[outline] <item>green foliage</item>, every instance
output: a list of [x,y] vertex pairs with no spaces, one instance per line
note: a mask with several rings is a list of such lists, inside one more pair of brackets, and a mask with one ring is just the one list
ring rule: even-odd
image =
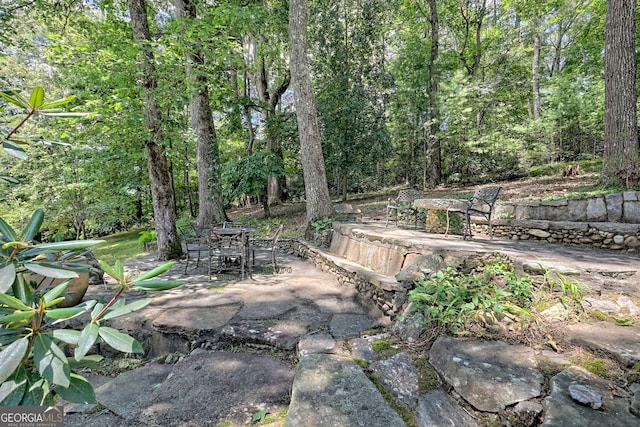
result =
[[155,230],[146,230],[139,232],[138,242],[142,247],[143,245],[143,248],[146,243],[152,243],[157,241],[157,234]]
[[268,413],[268,412],[264,410],[260,410],[253,413],[251,422],[253,423],[257,423],[263,421],[266,417]]
[[561,295],[566,296],[577,302],[581,300],[587,287],[582,283],[575,279],[569,279],[565,276],[555,271],[550,270],[546,270],[544,276],[544,280],[550,292],[553,291],[557,288],[559,288]]
[[[103,242],[98,240],[57,241],[42,243],[35,238],[40,234],[45,212],[37,208],[19,233],[0,216],[0,405],[53,405],[57,396],[71,402],[86,403],[95,402],[95,394],[90,383],[72,369],[72,364],[64,351],[64,347],[73,348],[73,361],[82,363],[94,345],[102,341],[120,352],[140,354],[143,350],[139,342],[130,336],[103,324],[107,320],[133,312],[149,304],[150,299],[140,300],[127,304],[122,294],[129,290],[149,291],[170,289],[179,286],[182,282],[153,279],[169,269],[174,263],[168,263],[133,278],[126,274],[120,260],[113,265],[100,261],[101,268],[116,281],[119,290],[109,302],[86,301],[73,307],[57,307],[63,301],[71,279],[79,277],[77,272],[90,270],[85,257],[87,249]],[[23,160],[26,154],[20,146],[37,140],[26,138],[17,139],[16,135],[29,119],[37,115],[76,116],[59,111],[57,107],[68,103],[73,97],[46,103],[43,88],[36,87],[28,100],[15,92],[0,92],[0,97],[21,109],[24,113],[8,132],[2,143],[6,153]],[[85,314],[91,315],[82,331],[61,327],[61,323]],[[33,279],[34,274],[63,281],[42,287]]]
[[[122,294],[128,290],[164,290],[179,286],[182,282],[153,279],[171,267],[174,263],[168,263],[131,279],[118,260],[113,266],[100,261],[101,268],[118,282],[119,291],[107,304],[95,300],[87,301],[71,308],[58,308],[57,304],[65,300],[64,295],[70,281],[41,289],[36,282],[29,279],[34,274],[60,279],[77,278],[77,271],[88,271],[88,265],[84,257],[86,249],[102,242],[93,240],[40,243],[33,239],[40,229],[45,214],[40,210],[32,215],[31,219],[19,234],[0,217],[0,317],[0,405],[36,404],[53,404],[56,395],[73,402],[87,403],[96,401],[91,384],[71,369],[71,364],[64,352],[65,347],[73,348],[73,361],[82,362],[96,342],[103,342],[115,349],[127,353],[142,353],[142,347],[135,339],[103,324],[107,320],[133,312],[149,304],[150,299],[140,300],[127,304]],[[61,327],[60,323],[85,313],[90,314],[90,319],[81,331]]]
[[487,280],[494,282],[502,282],[508,289],[511,294],[512,301],[521,307],[528,307],[532,304],[533,296],[532,292],[533,286],[533,281],[529,275],[518,276],[515,272],[513,265],[503,260],[498,260],[483,266],[480,270],[483,271]]
[[391,344],[388,340],[382,339],[376,339],[371,343],[373,351],[379,352],[389,350],[392,348]]
[[222,175],[225,187],[224,192],[225,202],[229,203],[237,199],[242,195],[255,196],[261,196],[266,195],[267,178],[274,176],[284,176],[284,166],[280,158],[271,152],[256,152],[250,156],[225,164]]
[[326,230],[331,229],[332,225],[332,218],[328,217],[327,217],[320,219],[311,223],[311,225],[316,233],[319,234],[325,231]]
[[445,328],[457,333],[464,331],[474,322],[484,325],[494,323],[506,312],[515,312],[519,315],[527,315],[533,297],[531,291],[532,282],[529,277],[519,277],[515,274],[511,265],[499,260],[480,267],[474,274],[466,274],[451,267],[439,271],[429,280],[417,280],[415,289],[410,292],[410,301],[415,303],[416,309],[424,313],[426,324],[432,327]]
[[[453,234],[463,234],[464,228],[464,220],[462,215],[454,213],[453,214],[449,213],[449,232]],[[439,222],[442,227],[446,227],[447,221],[447,212],[443,210],[436,210],[434,212]]]

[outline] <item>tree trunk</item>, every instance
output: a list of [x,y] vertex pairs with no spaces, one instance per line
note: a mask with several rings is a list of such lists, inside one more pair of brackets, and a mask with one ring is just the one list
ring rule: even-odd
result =
[[628,189],[639,182],[638,156],[639,152],[637,125],[637,109],[635,43],[636,25],[635,18],[636,0],[609,0],[607,4],[606,21],[605,52],[605,129],[603,179],[623,181]]
[[144,124],[149,132],[149,136],[145,143],[145,153],[147,158],[156,227],[158,247],[158,259],[163,260],[179,257],[182,252],[175,225],[175,202],[170,183],[170,175],[162,143],[164,136],[158,104],[155,98],[155,91],[157,84],[154,74],[155,70],[153,53],[151,49],[151,38],[147,18],[147,13],[145,0],[128,0],[128,6],[134,39],[140,51],[139,59],[140,77],[143,101],[143,112]]
[[533,117],[535,121],[540,119],[541,104],[540,97],[540,58],[541,44],[540,35],[537,31],[534,35],[533,57],[532,64],[532,78],[533,100]]
[[439,86],[437,64],[436,64],[439,52],[439,24],[436,0],[429,0],[431,35],[431,53],[428,66],[430,78],[429,109],[429,133],[427,143],[427,150],[429,170],[428,171],[428,182],[432,185],[440,184],[442,177],[441,145],[439,135],[439,117],[438,94]]
[[[285,73],[280,84],[272,90],[269,89],[269,70],[267,69],[264,57],[258,57],[258,51],[254,34],[250,33],[246,38],[246,43],[248,52],[247,59],[253,71],[251,74],[254,86],[259,100],[263,106],[263,113],[265,117],[266,127],[265,131],[267,146],[267,150],[271,152],[281,159],[283,159],[283,155],[280,140],[280,129],[273,124],[278,113],[278,107],[282,96],[288,88],[290,83],[290,74],[288,70]],[[270,176],[266,185],[267,195],[267,203],[270,205],[276,204],[282,201],[284,192],[286,191],[286,181],[284,177]]]
[[312,88],[307,52],[307,24],[308,0],[291,0],[289,14],[289,35],[291,76],[301,149],[301,159],[305,186],[307,231],[312,223],[320,219],[331,216],[332,207],[327,183],[314,95]]
[[[190,89],[190,106],[191,124],[197,136],[196,154],[198,177],[198,195],[199,205],[197,221],[197,226],[203,228],[224,222],[226,218],[221,188],[222,184],[220,173],[220,161],[219,150],[212,113],[209,101],[208,82],[204,74],[197,72],[198,67],[204,67],[204,55],[195,49],[185,54],[185,67]],[[196,7],[193,0],[175,0],[175,5],[178,17],[190,21],[196,19]],[[184,42],[188,45],[189,41]]]

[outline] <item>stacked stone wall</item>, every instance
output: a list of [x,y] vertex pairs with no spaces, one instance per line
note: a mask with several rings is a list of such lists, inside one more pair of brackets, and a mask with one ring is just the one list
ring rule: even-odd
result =
[[608,222],[632,224],[640,224],[640,191],[628,191],[626,192],[603,195],[580,199],[567,199],[554,201],[522,202],[513,203],[503,202],[496,204],[495,213],[497,218],[506,218],[520,220],[536,220],[578,222]]
[[[535,240],[577,246],[583,246],[634,253],[638,253],[640,249],[640,224],[602,223],[587,223],[559,221],[495,220],[492,227],[494,236],[514,240]],[[486,221],[472,223],[473,233],[488,234],[488,229]]]
[[340,264],[333,255],[318,248],[312,247],[303,241],[291,240],[279,241],[279,248],[299,257],[304,258],[321,271],[331,274],[338,280],[339,284],[348,288],[357,290],[358,298],[374,315],[382,314],[392,320],[400,314],[408,298],[408,289],[399,283],[392,284],[393,276],[389,277],[389,282],[381,281],[373,270],[369,270],[370,274],[367,273],[368,268],[355,269],[346,267]]

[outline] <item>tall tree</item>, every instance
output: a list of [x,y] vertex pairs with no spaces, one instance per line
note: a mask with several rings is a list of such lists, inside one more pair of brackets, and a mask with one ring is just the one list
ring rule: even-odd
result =
[[603,178],[622,180],[628,188],[637,184],[640,177],[640,170],[638,166],[638,156],[639,152],[637,122],[636,64],[635,53],[636,19],[636,0],[609,0],[607,3],[606,20],[605,51],[605,132],[603,174]]
[[430,86],[429,97],[429,124],[427,140],[427,153],[429,154],[427,160],[428,167],[427,178],[428,183],[432,185],[436,185],[440,183],[442,178],[441,149],[439,130],[440,122],[438,101],[439,89],[437,63],[439,51],[439,23],[436,0],[428,0],[430,15],[431,39],[431,48],[428,65]]
[[[198,227],[206,227],[212,224],[221,223],[226,219],[223,203],[220,167],[220,157],[214,122],[209,100],[208,82],[204,70],[205,60],[203,52],[192,46],[190,39],[186,34],[187,28],[183,29],[185,48],[185,64],[186,74],[189,80],[191,125],[196,134],[197,139],[196,148],[196,157],[198,177],[198,196],[199,204],[197,222]],[[175,5],[178,17],[183,19],[186,27],[197,18],[196,6],[193,0],[175,0]]]
[[311,224],[315,221],[331,215],[331,204],[326,177],[314,93],[312,88],[309,61],[307,55],[307,26],[308,0],[291,0],[289,15],[289,39],[291,76],[298,126],[306,199],[306,210],[307,230],[310,230]]
[[163,260],[174,258],[181,255],[181,245],[177,235],[175,220],[175,202],[171,182],[171,178],[163,145],[164,136],[159,107],[155,94],[157,83],[155,76],[155,60],[152,48],[152,40],[149,28],[147,13],[147,8],[145,0],[128,0],[128,7],[134,39],[140,51],[139,59],[140,79],[143,101],[143,109],[144,125],[148,129],[147,138],[144,143],[148,166],[156,227],[158,247],[158,259]]

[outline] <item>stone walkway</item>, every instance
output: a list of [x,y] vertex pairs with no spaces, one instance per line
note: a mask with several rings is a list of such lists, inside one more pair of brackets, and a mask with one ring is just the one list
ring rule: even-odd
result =
[[[304,260],[289,256],[282,258],[287,269],[282,274],[258,273],[243,280],[229,276],[209,282],[203,271],[190,272],[183,287],[155,295],[151,305],[132,315],[116,319],[110,324],[139,338],[153,362],[110,378],[88,373],[103,409],[86,412],[88,407],[67,405],[66,426],[245,426],[265,412],[279,416],[272,426],[404,426],[410,417],[417,426],[479,426],[509,423],[520,426],[631,426],[640,425],[640,386],[628,377],[603,379],[575,366],[548,347],[531,348],[494,341],[440,337],[431,348],[428,361],[439,379],[440,387],[429,390],[420,385],[425,363],[402,351],[385,357],[373,350],[373,343],[384,338],[390,323],[367,312],[354,290],[340,286],[333,276],[317,270]],[[555,255],[544,245],[496,241],[445,239],[407,230],[386,230],[380,233],[394,233],[395,238],[426,239],[459,254],[496,248],[511,251],[508,255],[551,264],[568,274],[585,275],[595,267],[601,289],[613,288],[622,293],[624,284],[635,290],[627,296],[638,297],[637,258],[606,252],[583,252],[557,246]],[[630,367],[640,362],[640,328],[604,324],[569,327],[567,340]],[[130,271],[146,271],[158,264],[150,257],[126,264]],[[109,296],[109,287],[93,286],[86,297]],[[162,277],[183,278],[184,264],[179,264]],[[384,399],[370,378],[387,392]],[[139,293],[127,299],[143,297]]]

